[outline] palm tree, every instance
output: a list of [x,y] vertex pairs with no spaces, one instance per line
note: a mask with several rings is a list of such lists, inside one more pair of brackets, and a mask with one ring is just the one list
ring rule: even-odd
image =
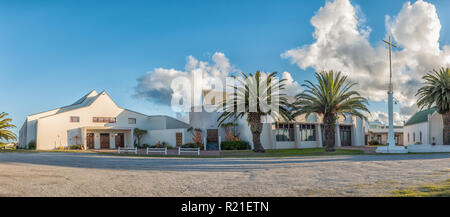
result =
[[263,153],[265,150],[261,143],[260,138],[263,126],[263,118],[291,120],[288,102],[284,94],[279,91],[284,89],[285,79],[281,79],[278,83],[276,77],[277,73],[275,72],[266,75],[257,70],[255,74],[249,73],[248,77],[245,73],[241,73],[242,77],[231,76],[237,84],[232,86],[235,92],[231,93],[231,102],[224,101],[218,108],[224,109],[223,113],[218,117],[219,127],[225,120],[232,119],[234,121],[239,118],[247,117],[247,121],[251,130],[254,149],[255,152]]
[[420,110],[421,110],[425,107],[431,108],[432,106],[436,106],[437,112],[442,115],[443,119],[443,144],[450,144],[450,68],[442,68],[438,71],[434,69],[422,77],[425,81],[425,86],[422,87],[417,91],[416,96],[420,96],[417,102],[417,104]]
[[351,115],[359,117],[363,119],[367,119],[362,113],[363,111],[370,113],[367,108],[368,102],[366,98],[359,96],[361,95],[357,92],[350,89],[357,83],[347,82],[347,76],[341,75],[341,72],[334,73],[332,70],[328,72],[324,71],[314,74],[319,84],[314,84],[308,80],[301,86],[305,87],[305,91],[296,96],[296,100],[293,104],[294,108],[293,116],[305,115],[306,119],[310,114],[315,113],[323,117],[323,121],[325,134],[325,144],[327,152],[333,152],[335,143],[335,128],[338,117],[346,117],[346,115]]
[[8,113],[2,112],[0,114],[0,140],[5,140],[7,141],[12,140],[16,140],[16,136],[12,131],[8,130],[8,129],[16,127],[16,126],[10,123],[13,120],[10,118],[6,118],[7,115],[8,117]]

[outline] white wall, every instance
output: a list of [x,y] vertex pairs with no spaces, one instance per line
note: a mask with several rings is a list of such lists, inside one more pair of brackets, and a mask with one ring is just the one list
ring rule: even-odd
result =
[[192,135],[184,128],[180,129],[174,129],[154,130],[150,131],[150,139],[149,139],[147,144],[152,145],[154,145],[158,143],[166,142],[169,146],[176,147],[176,133],[182,133],[182,144],[188,143],[192,141]]
[[19,142],[18,144],[19,148],[26,148],[26,134],[27,126],[27,122],[25,121],[22,126],[20,130],[19,131]]
[[[428,138],[428,122],[422,122],[424,123],[419,123],[417,124],[404,126],[403,128],[404,134],[403,132],[404,145],[414,144],[418,142],[420,142],[420,132],[422,132],[422,142],[423,144],[427,144],[429,143]],[[415,142],[413,138],[413,137],[415,131]],[[408,132],[409,134],[409,143],[408,140]]]
[[[318,137],[322,134],[316,132],[317,141],[299,142],[297,129],[295,133],[296,135],[296,140],[291,142],[276,142],[273,133],[272,124],[264,122],[260,140],[265,149],[274,149],[297,148],[309,148],[320,147],[320,140]],[[190,125],[196,128],[202,129],[204,136],[207,129],[219,129],[219,134],[224,142],[225,133],[222,128],[217,127],[217,119],[220,114],[216,112],[208,112],[204,110],[200,112],[190,112],[189,117]],[[347,116],[347,119],[339,118],[339,123],[352,124],[352,146],[364,146],[365,134],[364,121],[357,117]],[[238,127],[237,128],[241,140],[249,142],[249,143],[253,149],[253,142],[252,135],[245,116],[242,118],[237,120]],[[321,121],[316,115],[310,115],[307,120],[303,117],[298,117],[295,121],[305,123],[318,124],[317,121]],[[340,146],[340,140],[336,139],[336,147]],[[339,130],[336,130],[336,137],[338,137]]]
[[[218,131],[218,135],[221,139],[221,141],[225,141],[226,136],[226,132],[223,128],[218,126],[218,123],[217,118],[221,115],[217,112],[208,112],[204,109],[201,110],[203,111],[197,112],[190,112],[189,115],[189,125],[193,127],[193,128],[197,128],[202,130],[202,134],[203,140],[207,134],[207,130],[210,129],[217,129]],[[227,124],[228,121],[223,122]],[[191,142],[192,140],[192,136],[190,136],[191,138]]]
[[[132,131],[133,128],[138,128],[150,130],[149,117],[144,115],[126,110],[119,107],[106,95],[99,96],[93,104],[89,106],[41,118],[37,120],[37,135],[36,139],[37,145],[37,149],[44,150],[49,150],[59,146],[67,146],[76,143],[73,139],[74,136],[82,137],[80,128],[85,127],[98,127],[121,128],[128,128]],[[116,117],[116,123],[94,123],[92,120],[93,117]],[[76,116],[80,117],[80,122],[76,123],[70,122],[70,116]],[[128,118],[136,118],[136,124],[128,124]],[[142,142],[150,138],[149,135],[145,135]],[[30,129],[34,128],[32,123]],[[86,141],[82,141],[83,145]],[[127,139],[125,144],[128,144]]]
[[434,146],[430,144],[411,144],[409,145],[408,146],[408,152],[415,153],[419,153],[436,152],[450,152],[450,145],[434,145]]
[[[320,147],[320,145],[318,141],[302,141],[304,142],[300,142],[298,146],[300,148],[315,148]],[[317,137],[317,134],[316,135]]]
[[353,122],[352,133],[353,140],[352,141],[352,146],[364,146],[365,144],[365,135],[364,122],[365,121],[358,117],[355,117]]
[[[437,146],[438,145],[442,145],[443,143],[443,120],[442,115],[436,113],[430,117],[430,134],[429,143],[431,143],[435,142]],[[434,141],[433,139],[434,137]]]

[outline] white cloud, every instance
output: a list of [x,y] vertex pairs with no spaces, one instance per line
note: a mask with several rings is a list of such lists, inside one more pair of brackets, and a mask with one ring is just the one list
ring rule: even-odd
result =
[[285,86],[284,87],[285,89],[281,91],[283,93],[289,96],[294,96],[302,92],[303,90],[304,89],[300,86],[298,82],[294,80],[289,72],[283,72],[282,75],[281,79],[285,79],[285,83],[284,81]]
[[[203,76],[203,83],[201,85],[202,90],[210,90],[212,87],[213,79],[218,78],[225,82],[225,78],[229,76],[231,73],[238,72],[238,70],[230,64],[229,60],[224,53],[217,52],[212,55],[212,63],[198,60],[192,56],[187,56],[186,64],[183,70],[161,68],[157,68],[148,72],[143,76],[138,79],[138,84],[135,89],[137,97],[142,97],[154,102],[167,105],[170,105],[172,97],[177,97],[181,98],[185,93],[181,90],[172,90],[171,84],[174,79],[178,77],[185,77],[190,79],[192,86],[200,84],[194,82],[194,77],[193,79],[194,72],[201,72]],[[289,72],[284,72],[281,76],[286,80],[284,93],[293,96],[303,90],[299,84],[293,79]]]
[[[367,116],[369,121],[378,121],[385,125],[388,125],[388,114],[384,112],[372,112],[370,113],[372,114]],[[409,119],[410,115],[401,115],[400,113],[396,112],[394,112],[394,125],[397,126],[403,126],[405,122]]]
[[[288,59],[303,69],[311,67],[317,71],[335,69],[349,75],[350,80],[359,83],[358,90],[361,94],[374,101],[386,100],[389,77],[388,52],[385,44],[379,43],[375,46],[371,46],[368,39],[371,29],[364,24],[364,18],[359,8],[352,5],[349,0],[336,0],[332,2],[328,2],[312,17],[311,22],[315,29],[313,35],[315,43],[286,51],[281,56]],[[386,17],[387,36],[390,33],[401,48],[393,51],[393,70],[394,96],[404,107],[413,108],[416,101],[414,94],[420,85],[422,76],[431,69],[450,65],[450,47],[444,45],[442,51],[439,46],[439,33],[441,26],[434,5],[420,0],[413,4],[409,2],[405,3],[399,14],[392,18]]]
[[227,57],[222,52],[215,52],[212,57],[212,63],[197,60],[194,56],[188,56],[184,71],[174,69],[158,68],[148,72],[143,76],[139,78],[137,87],[135,88],[137,97],[142,97],[155,102],[163,104],[170,105],[172,96],[179,96],[184,94],[178,90],[174,92],[171,88],[171,82],[178,77],[184,77],[191,78],[191,82],[193,82],[193,76],[194,72],[201,72],[203,76],[203,82],[201,85],[203,89],[211,89],[211,82],[212,78],[223,78],[235,70],[231,65]]

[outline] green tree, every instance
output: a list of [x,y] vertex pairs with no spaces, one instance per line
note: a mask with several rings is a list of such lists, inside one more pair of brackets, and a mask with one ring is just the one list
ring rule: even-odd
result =
[[252,135],[253,144],[255,152],[263,153],[265,150],[261,144],[260,137],[263,126],[263,118],[283,119],[290,120],[289,104],[284,94],[279,92],[284,89],[285,78],[276,83],[276,71],[267,75],[263,75],[260,71],[256,71],[255,75],[250,72],[248,76],[242,72],[242,77],[230,76],[235,80],[237,85],[233,85],[234,91],[231,95],[231,103],[226,100],[218,107],[224,111],[218,118],[219,126],[225,121],[229,119],[235,120],[246,116]]
[[15,125],[11,124],[12,120],[11,118],[7,118],[6,116],[8,116],[8,113],[2,112],[0,114],[0,140],[7,140],[5,141],[15,140],[17,139],[15,134],[11,131],[9,129],[17,127]]
[[443,119],[443,144],[450,144],[450,68],[445,68],[441,67],[438,71],[434,69],[422,77],[425,81],[425,85],[418,90],[416,94],[419,98],[417,104],[421,111],[424,107],[432,108],[430,107],[435,106],[438,113],[442,115]]
[[305,91],[297,95],[294,105],[294,109],[293,116],[305,115],[306,119],[310,114],[315,113],[323,117],[325,141],[324,141],[327,153],[335,151],[335,142],[336,122],[339,117],[346,117],[346,115],[351,115],[359,117],[363,119],[367,119],[362,113],[363,111],[370,113],[367,108],[368,102],[366,98],[361,97],[359,93],[351,89],[357,83],[347,82],[347,76],[341,75],[341,71],[336,73],[332,71],[323,71],[315,74],[318,84],[314,84],[308,80],[301,86],[305,87]]
[[140,147],[141,147],[141,140],[144,135],[147,134],[147,130],[136,128],[135,127],[133,133],[134,135],[137,139],[137,146]]

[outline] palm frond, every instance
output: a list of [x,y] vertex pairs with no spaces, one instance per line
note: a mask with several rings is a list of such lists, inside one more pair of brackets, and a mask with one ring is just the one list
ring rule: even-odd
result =
[[4,118],[9,115],[7,114],[9,113],[1,112],[0,115],[0,140],[7,140],[5,141],[15,140],[17,139],[15,134],[11,131],[9,129],[17,127],[15,125],[11,124],[12,120],[11,118]]

